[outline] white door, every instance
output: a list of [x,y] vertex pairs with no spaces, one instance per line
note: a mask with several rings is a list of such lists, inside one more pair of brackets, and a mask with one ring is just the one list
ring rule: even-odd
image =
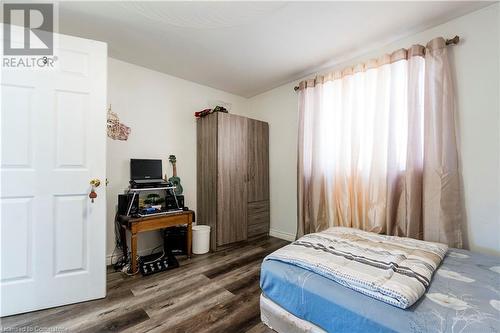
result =
[[[1,229],[0,314],[3,316],[104,297],[106,284],[105,275],[105,177],[107,48],[105,43],[59,35],[59,43],[56,49],[58,70],[2,70],[1,87]],[[94,204],[88,197],[90,190],[89,181],[95,178],[102,180]]]

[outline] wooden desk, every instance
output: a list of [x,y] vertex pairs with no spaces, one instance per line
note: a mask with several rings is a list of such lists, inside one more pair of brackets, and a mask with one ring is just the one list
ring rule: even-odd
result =
[[141,232],[157,230],[179,225],[187,224],[187,255],[189,259],[191,257],[192,231],[192,224],[194,220],[194,211],[181,211],[183,212],[172,213],[165,215],[160,215],[148,217],[133,218],[124,216],[120,216],[120,223],[122,228],[120,230],[120,236],[123,246],[123,251],[125,258],[128,255],[126,237],[126,230],[131,231],[131,272],[134,273],[137,271],[137,235]]

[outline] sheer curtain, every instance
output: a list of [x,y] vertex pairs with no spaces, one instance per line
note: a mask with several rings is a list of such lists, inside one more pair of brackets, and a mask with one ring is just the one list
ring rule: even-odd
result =
[[357,66],[301,82],[299,88],[298,198],[298,237],[304,234],[323,230],[331,226],[347,226],[374,232],[443,242],[461,248],[461,227],[462,213],[458,167],[458,158],[452,85],[445,41],[440,37],[428,43],[427,47],[415,45]]

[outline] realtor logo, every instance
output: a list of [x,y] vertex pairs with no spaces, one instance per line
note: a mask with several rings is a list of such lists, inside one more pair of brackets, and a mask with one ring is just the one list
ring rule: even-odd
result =
[[[53,37],[54,25],[54,19],[53,4],[31,3],[11,3],[3,5],[3,11],[4,33],[3,37],[4,43],[4,55],[18,56],[29,55],[53,55],[54,43]],[[19,25],[24,28],[24,32],[23,36],[16,36],[18,43],[14,43],[13,33],[11,25]]]

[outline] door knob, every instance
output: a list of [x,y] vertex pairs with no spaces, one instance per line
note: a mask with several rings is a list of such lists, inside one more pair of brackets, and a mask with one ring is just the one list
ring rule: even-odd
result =
[[97,198],[97,194],[95,191],[96,188],[99,187],[100,183],[101,183],[99,179],[92,179],[90,182],[91,187],[91,191],[89,194],[89,198],[90,198],[92,203],[94,203],[94,199]]
[[96,188],[100,186],[101,182],[99,179],[93,179],[90,181],[90,185]]

